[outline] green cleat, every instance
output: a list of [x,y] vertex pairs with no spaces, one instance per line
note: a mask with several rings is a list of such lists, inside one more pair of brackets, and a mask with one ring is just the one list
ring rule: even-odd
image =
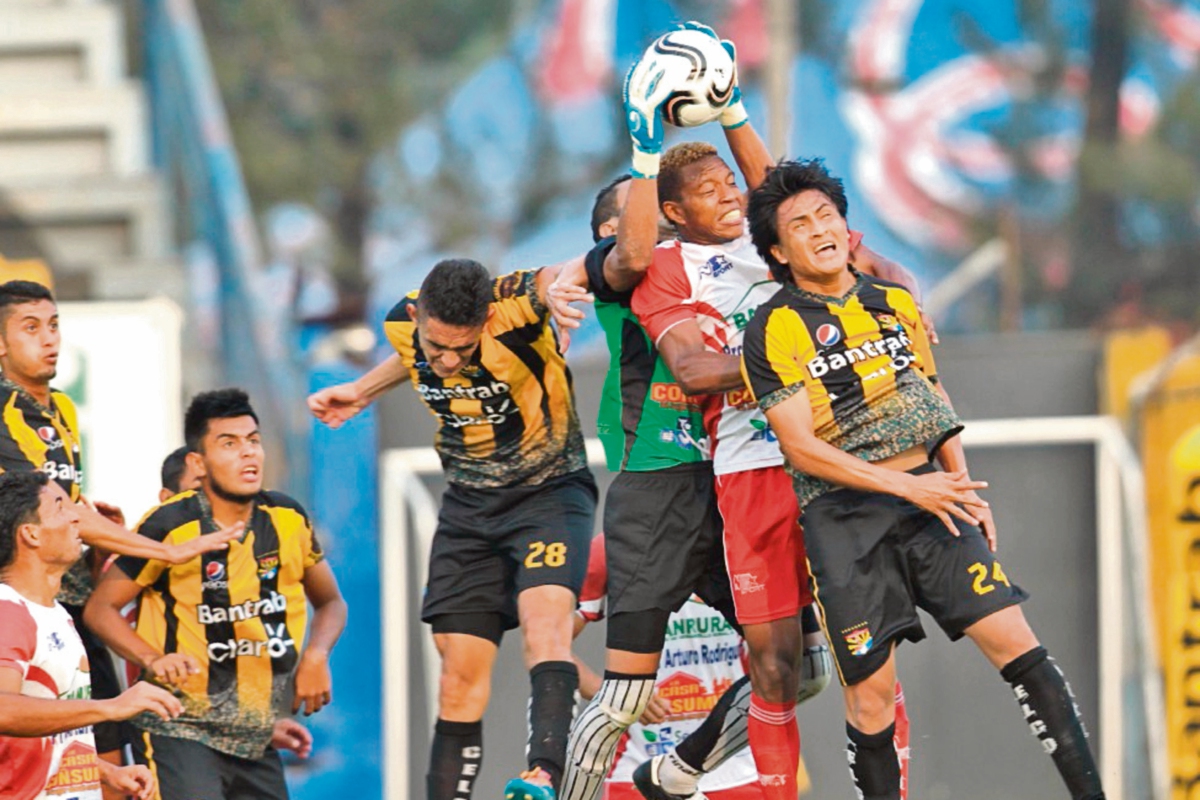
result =
[[540,768],[535,768],[509,781],[505,788],[505,800],[556,800],[556,793],[551,783],[550,776],[546,771]]

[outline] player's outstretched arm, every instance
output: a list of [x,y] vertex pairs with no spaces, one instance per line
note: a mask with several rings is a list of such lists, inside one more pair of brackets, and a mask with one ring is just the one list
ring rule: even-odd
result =
[[0,735],[27,737],[42,737],[102,722],[112,722],[125,720],[144,712],[154,713],[164,719],[173,719],[183,712],[181,703],[167,691],[147,684],[139,683],[116,698],[105,700],[68,700],[28,697],[20,694],[22,675],[20,671],[7,667],[0,667]]
[[303,707],[306,715],[314,714],[332,701],[332,681],[328,662],[329,656],[346,623],[347,605],[342,596],[332,569],[327,561],[322,561],[305,570],[303,581],[305,592],[314,609],[308,642],[300,658],[295,678],[295,693],[291,713],[298,713]]
[[240,524],[178,544],[169,544],[136,534],[108,519],[91,507],[81,504],[76,507],[80,518],[80,537],[86,544],[114,553],[146,559],[154,559],[170,564],[182,564],[206,552],[228,548],[228,542],[241,536],[244,525]]
[[638,62],[631,67],[623,86],[623,100],[627,128],[631,138],[632,150],[629,191],[618,222],[617,245],[609,254],[604,265],[605,279],[614,291],[627,291],[636,286],[653,262],[658,236],[659,213],[657,183],[665,132],[661,109],[670,92],[670,88],[653,69],[653,62]]
[[332,428],[336,429],[364,409],[379,396],[397,385],[405,379],[407,372],[398,354],[393,354],[367,373],[356,380],[323,389],[309,396],[307,402],[310,412],[320,421]]
[[[750,123],[743,101],[737,73],[737,56],[735,44],[729,40],[718,40],[728,53],[734,65],[734,86],[731,100],[718,118],[736,162],[749,190],[757,188],[775,163],[762,139]],[[688,22],[687,26],[719,39],[715,31],[706,25]]]

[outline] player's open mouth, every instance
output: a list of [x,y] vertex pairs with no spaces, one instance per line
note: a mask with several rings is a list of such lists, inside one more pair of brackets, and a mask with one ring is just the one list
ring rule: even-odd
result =
[[725,213],[725,214],[720,217],[719,222],[723,224],[741,223],[743,216],[741,209],[735,209]]
[[242,477],[248,479],[257,479],[260,470],[256,467],[247,467],[241,471]]
[[819,255],[830,252],[836,251],[837,248],[836,243],[831,242],[827,242],[819,245],[815,248],[814,252]]

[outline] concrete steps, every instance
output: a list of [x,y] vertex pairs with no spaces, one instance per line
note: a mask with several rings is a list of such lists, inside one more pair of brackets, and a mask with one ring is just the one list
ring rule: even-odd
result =
[[133,299],[159,293],[184,299],[182,270],[173,255],[169,200],[150,163],[147,105],[140,83],[126,76],[124,23],[119,5],[105,0],[0,0],[0,252],[15,258],[42,257],[52,266],[61,296]]

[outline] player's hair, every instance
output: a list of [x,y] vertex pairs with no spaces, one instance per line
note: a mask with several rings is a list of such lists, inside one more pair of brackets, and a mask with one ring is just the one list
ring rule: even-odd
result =
[[488,272],[479,262],[469,259],[446,259],[436,264],[422,283],[418,299],[418,308],[425,314],[447,325],[470,327],[482,325],[486,320],[489,305],[493,296],[492,280]]
[[658,191],[660,207],[665,202],[681,202],[684,184],[683,173],[685,168],[705,158],[719,156],[716,147],[704,142],[685,142],[671,146],[661,157],[658,179]]
[[199,393],[193,398],[185,414],[184,436],[187,450],[203,452],[202,441],[208,430],[210,421],[214,419],[225,419],[246,416],[250,416],[257,424],[259,420],[250,403],[248,394],[240,388],[227,388]]
[[621,210],[617,205],[617,194],[616,189],[622,184],[630,180],[632,176],[627,173],[615,178],[598,192],[595,198],[591,215],[591,227],[593,242],[597,242],[602,238],[599,232],[600,226],[613,217],[619,215]]
[[9,566],[15,558],[17,530],[21,525],[32,522],[40,522],[39,511],[41,489],[48,484],[48,475],[42,471],[27,470],[8,472],[0,474],[0,569]]
[[767,264],[774,279],[785,284],[794,282],[788,266],[777,261],[771,251],[780,241],[777,226],[778,207],[789,198],[808,190],[816,190],[828,197],[843,218],[847,218],[848,204],[843,181],[831,175],[820,157],[808,160],[783,161],[769,171],[761,184],[750,193],[747,213],[752,240],[760,256]]
[[171,452],[164,460],[161,467],[161,487],[177,495],[180,490],[180,482],[186,467],[186,456],[191,451],[189,447],[184,445]]
[[50,290],[41,284],[32,281],[22,280],[13,280],[0,284],[0,326],[7,322],[14,306],[46,300],[54,303],[54,297]]

